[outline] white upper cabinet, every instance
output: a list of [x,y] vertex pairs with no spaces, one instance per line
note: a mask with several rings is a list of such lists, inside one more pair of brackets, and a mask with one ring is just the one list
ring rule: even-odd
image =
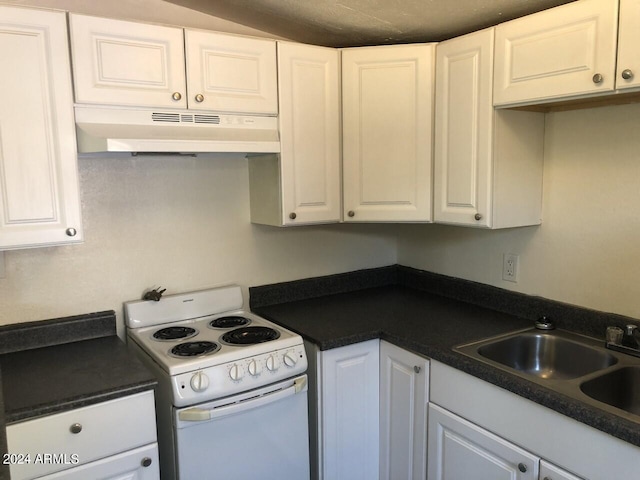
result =
[[0,85],[0,249],[55,245],[82,241],[82,232],[74,125],[72,89],[65,13],[0,6],[2,25],[0,32],[0,56],[3,64]]
[[435,44],[373,47],[351,48],[342,51],[343,99],[343,204],[345,221],[393,221],[430,222],[432,209],[431,198],[432,142]]
[[637,47],[640,45],[640,0],[620,0],[619,34],[618,41],[618,56],[616,82],[616,88],[621,90],[640,87],[640,48]]
[[188,100],[189,108],[194,109],[230,112],[273,114],[278,113],[276,50],[275,41],[233,36],[198,30],[185,30],[185,42]]
[[76,102],[82,103],[142,106],[148,107],[187,108],[183,29],[71,14],[70,22]]
[[492,103],[494,32],[492,28],[440,43],[437,48],[437,62],[434,173],[434,218],[435,222],[489,228],[501,228],[540,224],[541,219],[544,128],[544,113],[493,109]]
[[[616,50],[618,10],[618,0],[582,0],[497,25],[496,31],[494,102],[496,106],[545,102],[560,98],[567,98],[611,92],[615,86]],[[638,35],[636,22],[633,34]],[[630,47],[635,49],[635,43]]]
[[253,222],[279,226],[339,222],[341,213],[340,168],[340,106],[339,51],[335,49],[278,41],[279,113],[281,144],[281,155],[258,155],[249,158],[249,167],[251,202],[251,218]]
[[72,14],[70,18],[76,101],[82,103],[147,107],[180,108],[239,113],[277,114],[276,41],[244,37],[118,20]]

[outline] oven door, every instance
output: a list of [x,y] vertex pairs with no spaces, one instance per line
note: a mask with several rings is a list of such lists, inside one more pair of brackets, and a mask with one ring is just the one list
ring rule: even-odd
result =
[[299,377],[241,394],[186,408],[174,409],[178,479],[182,480],[211,479],[257,480],[309,479],[309,454],[307,388],[307,376]]

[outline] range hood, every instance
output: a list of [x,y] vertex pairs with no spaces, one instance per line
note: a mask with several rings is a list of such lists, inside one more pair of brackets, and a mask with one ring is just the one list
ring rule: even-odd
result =
[[75,110],[78,153],[100,152],[166,152],[189,153],[222,152],[257,153],[280,153],[280,147],[277,117],[234,114],[223,114],[185,110],[142,109],[102,107],[76,105]]

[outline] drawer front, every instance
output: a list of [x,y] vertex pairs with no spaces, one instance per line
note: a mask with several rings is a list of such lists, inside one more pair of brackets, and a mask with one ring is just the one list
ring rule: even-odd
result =
[[13,424],[7,427],[8,452],[17,456],[17,461],[22,457],[22,463],[11,464],[11,479],[16,480],[30,479],[84,464],[138,447],[156,442],[157,437],[156,433],[154,399],[152,390],[138,394],[62,413]]
[[39,480],[87,480],[91,479],[112,480],[159,480],[158,448],[156,443],[96,461],[91,463],[39,478]]

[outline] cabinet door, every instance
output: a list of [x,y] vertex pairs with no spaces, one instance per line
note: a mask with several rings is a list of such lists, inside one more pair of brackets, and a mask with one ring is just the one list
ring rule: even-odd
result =
[[539,458],[495,435],[433,404],[429,404],[429,431],[428,476],[429,480],[458,480],[463,479],[486,480],[538,480]]
[[383,341],[380,344],[380,480],[424,480],[426,476],[428,384],[429,386],[429,360]]
[[616,55],[618,0],[582,0],[501,24],[496,27],[495,73],[494,86],[494,105],[502,105],[537,102],[566,97],[606,92],[613,90]]
[[620,89],[635,88],[640,87],[640,51],[638,48],[640,41],[640,0],[620,0],[619,34],[618,45],[618,57],[616,83],[616,88]]
[[434,185],[434,218],[435,222],[481,226],[491,226],[493,132],[494,116],[492,102],[494,29],[488,29],[438,44],[437,48],[435,126]]
[[340,221],[340,139],[339,52],[334,49],[278,42],[278,55],[281,149],[281,168],[283,204],[283,224],[334,222]]
[[86,480],[90,479],[111,480],[159,480],[159,464],[157,443],[109,457],[84,465],[66,470],[39,478],[41,480]]
[[543,460],[540,460],[540,472],[539,476],[540,480],[582,480],[582,479],[570,473],[563,470],[558,467]]
[[0,57],[4,63],[0,81],[0,249],[52,245],[82,241],[82,234],[72,93],[65,13],[53,12],[0,6],[2,25],[0,32]]
[[147,107],[183,108],[187,107],[184,65],[184,42],[183,29],[71,14],[70,22],[76,102],[83,103],[140,106]]
[[433,114],[434,45],[407,45],[345,49],[342,53],[343,89],[343,160],[345,221],[431,221],[432,120]]
[[185,42],[188,100],[189,109],[210,110],[223,112],[277,114],[277,80],[276,41],[250,38],[193,30],[185,30]]
[[379,456],[379,340],[373,340],[322,352],[322,416],[322,466],[322,477],[326,480],[367,480],[378,478]]

